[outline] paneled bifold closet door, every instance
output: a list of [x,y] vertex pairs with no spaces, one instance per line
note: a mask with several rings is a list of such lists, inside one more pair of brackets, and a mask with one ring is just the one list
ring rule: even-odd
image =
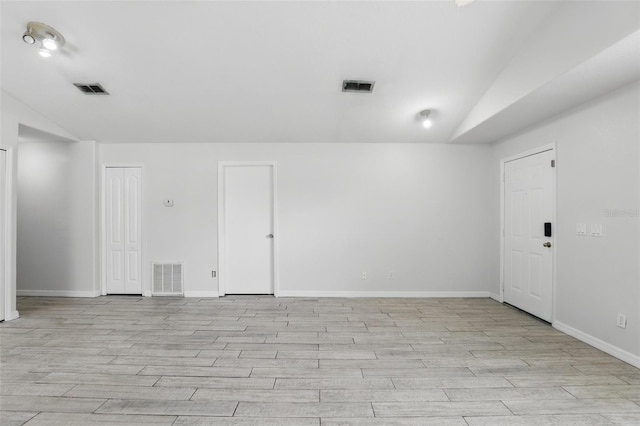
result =
[[105,169],[105,197],[104,216],[105,220],[106,280],[106,294],[142,294],[141,267],[141,228],[142,224],[141,213],[141,168],[137,167],[110,167]]
[[6,216],[7,199],[6,188],[7,178],[6,174],[7,170],[6,157],[6,150],[0,150],[0,321],[5,319],[6,290],[5,267],[5,258],[8,250],[7,241],[7,236],[5,231],[6,225]]

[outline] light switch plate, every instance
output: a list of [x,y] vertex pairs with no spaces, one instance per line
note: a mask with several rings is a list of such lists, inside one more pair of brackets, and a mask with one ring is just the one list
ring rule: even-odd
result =
[[582,236],[586,236],[587,234],[587,225],[584,223],[576,223],[576,235]]
[[602,237],[602,232],[603,232],[602,228],[602,224],[591,224],[591,235],[595,237]]

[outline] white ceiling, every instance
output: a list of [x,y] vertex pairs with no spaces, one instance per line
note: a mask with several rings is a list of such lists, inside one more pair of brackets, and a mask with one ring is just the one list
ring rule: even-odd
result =
[[[536,37],[541,27],[563,2],[545,1],[478,1],[460,9],[450,0],[421,2],[325,1],[288,2],[258,1],[148,1],[2,2],[2,89],[69,131],[79,139],[108,142],[446,142],[526,42]],[[40,21],[55,27],[68,39],[63,51],[46,61],[38,56],[36,47],[24,44],[20,38],[28,21]],[[374,94],[341,93],[342,79],[376,80]],[[487,124],[490,139],[512,132],[497,120],[493,125],[488,119],[482,126],[483,139],[468,142],[487,142]],[[73,84],[100,82],[111,96],[85,96]],[[426,108],[433,109],[434,127],[427,131],[419,125],[418,112]],[[593,72],[594,78],[607,79],[603,73]],[[617,80],[605,87],[623,84]],[[530,119],[518,125],[531,125]]]

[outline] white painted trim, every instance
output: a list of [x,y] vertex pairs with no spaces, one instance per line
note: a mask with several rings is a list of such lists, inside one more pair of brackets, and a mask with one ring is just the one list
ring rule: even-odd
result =
[[13,320],[19,318],[19,313],[16,309],[15,311],[11,311],[10,315],[5,313],[5,321],[8,321]]
[[500,303],[504,303],[503,302],[501,299],[500,294],[489,292],[489,293],[488,297]]
[[358,298],[362,297],[369,298],[486,298],[490,297],[490,293],[482,291],[307,291],[285,290],[280,290],[279,297],[321,297]]
[[278,241],[278,208],[277,161],[218,161],[218,192],[217,196],[218,206],[218,296],[224,296],[226,293],[226,279],[225,275],[226,265],[225,252],[224,254],[225,231],[224,202],[225,198],[224,190],[225,186],[224,177],[224,168],[236,166],[271,166],[272,170],[272,194],[273,224],[273,233],[275,237],[273,240],[273,273],[274,297],[280,297],[279,284]]
[[4,320],[7,321],[15,319],[19,317],[19,312],[12,308],[16,306],[16,295],[13,290],[13,277],[15,262],[15,254],[12,245],[13,240],[12,223],[14,223],[13,212],[14,207],[13,203],[14,197],[13,189],[14,155],[13,147],[0,144],[0,148],[6,152],[6,164],[5,171],[6,175],[4,192],[6,201],[5,206],[4,217],[5,221],[4,225],[5,245],[2,249],[4,256],[4,288],[0,289],[4,294]]
[[638,368],[640,368],[640,357],[611,344],[597,338],[563,323],[555,320],[551,325],[558,330],[564,333],[588,344],[613,356]]
[[499,232],[501,233],[500,238],[500,286],[497,300],[502,304],[504,301],[504,277],[505,255],[505,217],[504,213],[505,205],[505,176],[504,172],[506,163],[519,159],[549,151],[553,151],[556,162],[552,179],[552,199],[553,197],[552,227],[553,231],[552,242],[554,249],[552,253],[552,308],[551,321],[552,323],[556,315],[556,290],[555,285],[556,281],[557,259],[557,241],[556,237],[557,231],[557,165],[558,167],[556,142],[544,145],[537,148],[504,158],[500,160],[500,225]]
[[184,298],[218,298],[219,296],[218,292],[216,291],[192,291],[186,292],[185,290],[184,294]]
[[146,271],[143,266],[146,262],[147,245],[146,230],[147,223],[146,212],[145,172],[144,163],[105,163],[100,165],[100,203],[99,207],[100,225],[99,241],[100,271],[100,295],[107,295],[106,282],[106,257],[107,251],[105,246],[106,238],[106,226],[104,210],[106,203],[106,191],[105,184],[107,168],[140,168],[141,176],[140,188],[141,206],[141,251],[142,249],[140,270],[142,283],[142,296],[151,296],[151,285],[150,280],[145,280]]
[[18,290],[17,293],[18,296],[26,296],[49,297],[69,297],[86,298],[90,298],[99,297],[101,292],[99,291],[69,291],[47,290]]

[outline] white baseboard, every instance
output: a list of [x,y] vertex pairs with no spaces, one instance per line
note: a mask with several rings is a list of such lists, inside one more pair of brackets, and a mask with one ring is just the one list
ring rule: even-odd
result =
[[203,298],[218,298],[219,296],[217,289],[216,291],[185,291],[184,293],[184,297]]
[[12,312],[7,313],[4,319],[6,321],[14,320],[18,318],[19,318],[19,313],[17,310]]
[[503,301],[501,299],[499,294],[489,292],[489,293],[488,297],[492,299],[498,301],[496,302],[502,303]]
[[479,291],[475,292],[469,291],[380,291],[308,291],[280,290],[277,297],[307,297],[316,298],[320,297],[357,298],[452,298],[486,298],[490,296],[489,292],[485,292]]
[[91,298],[101,296],[101,292],[99,290],[95,291],[81,291],[47,290],[17,290],[17,296],[25,296],[48,297],[68,297]]
[[558,321],[554,321],[552,325],[553,327],[562,332],[586,343],[613,356],[638,368],[640,368],[640,357],[615,346],[602,340],[581,331]]

